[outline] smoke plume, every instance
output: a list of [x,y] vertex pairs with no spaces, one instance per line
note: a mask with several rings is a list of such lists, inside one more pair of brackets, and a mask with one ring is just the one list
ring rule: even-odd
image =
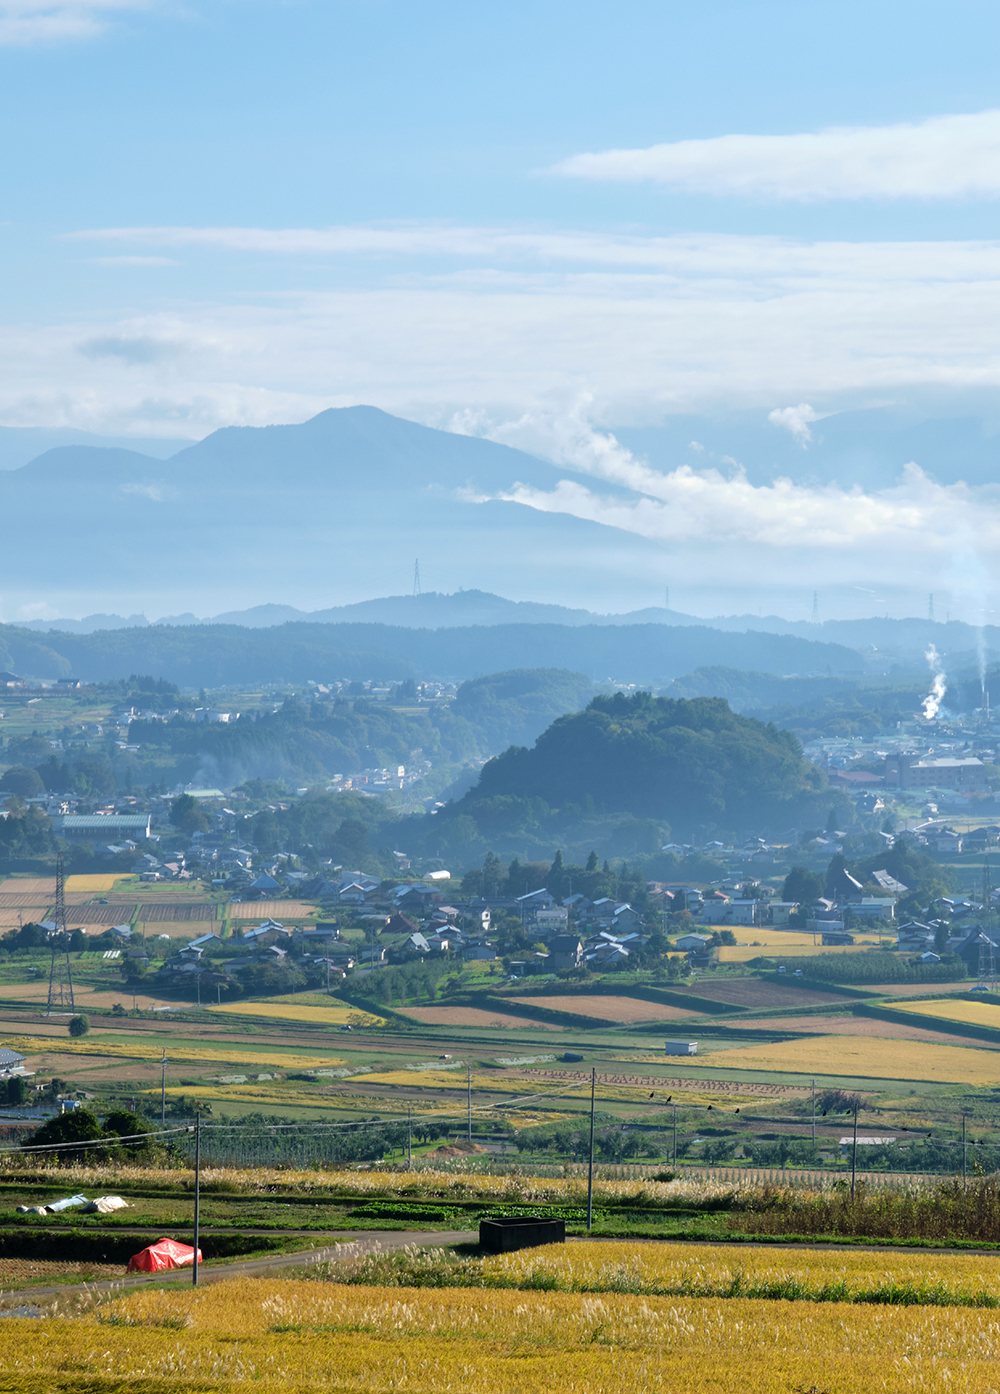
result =
[[934,645],[932,643],[926,652],[925,657],[934,676],[932,682],[930,693],[924,698],[922,703],[926,720],[931,720],[936,718],[947,690],[945,675],[940,669],[941,661]]

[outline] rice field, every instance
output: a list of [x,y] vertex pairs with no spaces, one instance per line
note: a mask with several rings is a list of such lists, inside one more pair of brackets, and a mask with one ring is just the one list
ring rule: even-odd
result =
[[506,1013],[472,1007],[454,1006],[440,1006],[420,1007],[404,1006],[396,1009],[407,1017],[426,1025],[447,1027],[466,1026],[489,1028],[538,1029],[560,1032],[564,1027]]
[[86,892],[93,895],[102,895],[114,889],[116,883],[124,878],[119,874],[79,874],[70,876],[66,879],[65,888],[66,892]]
[[55,897],[55,877],[11,877],[0,882],[0,894],[16,893],[33,895],[41,900]]
[[332,1002],[329,1006],[313,1006],[280,999],[256,1000],[218,1005],[208,1008],[213,1013],[233,1014],[294,1022],[304,1022],[335,1027],[346,1025],[374,1026],[382,1024],[384,1019],[345,1004]]
[[962,1047],[968,1044],[967,1039],[957,1035],[953,1036],[933,1027],[920,1027],[918,1017],[912,1026],[872,1018],[868,1019],[849,1015],[819,1015],[768,1019],[753,1017],[753,1029],[765,1031],[845,1035],[902,1040],[919,1040],[934,1043],[949,1043]]
[[126,1389],[259,1391],[263,1394],[413,1391],[417,1394],[533,1394],[556,1389],[572,1394],[778,1394],[869,1394],[872,1390],[996,1394],[999,1389],[1000,1325],[994,1312],[954,1308],[854,1306],[761,1300],[456,1289],[373,1288],[298,1280],[234,1279],[200,1287],[163,1291],[145,1286],[73,1316],[56,1314],[42,1323],[9,1319],[0,1323],[0,1356],[4,1388],[13,1394],[73,1388],[99,1394]]
[[683,1020],[699,1014],[696,1010],[622,996],[610,995],[580,994],[576,995],[555,995],[538,997],[510,998],[511,1003],[532,1004],[551,1009],[608,1020],[623,1024],[647,1021],[663,1020],[668,1021]]
[[877,940],[857,942],[853,945],[831,946],[814,946],[810,937],[808,944],[793,944],[788,946],[763,948],[750,945],[721,945],[717,951],[719,963],[744,963],[762,956],[785,959],[812,956],[819,953],[828,954],[838,954],[862,952],[873,946],[877,946]]
[[289,900],[277,900],[230,904],[225,907],[227,917],[233,920],[255,920],[259,922],[268,919],[275,919],[279,924],[287,920],[297,920],[315,918],[315,903]]
[[904,1011],[918,1017],[924,1016],[1000,1029],[1000,1007],[991,1003],[961,1000],[963,1001],[952,1001],[901,1002],[896,1004],[895,1010]]
[[692,1057],[690,1061],[711,1067],[770,1071],[863,1079],[891,1079],[956,1083],[997,1087],[1000,1083],[1000,1054],[991,1050],[893,1039],[876,1039],[855,1034],[847,1036],[826,1035],[802,1040],[714,1051],[708,1056]]
[[[182,1042],[172,1043],[168,1049],[168,1059],[175,1063],[182,1061],[201,1063],[254,1065],[263,1071],[269,1068],[304,1070],[346,1067],[347,1061],[341,1057],[322,1055],[306,1055],[283,1051],[259,1051],[240,1040],[235,1040],[228,1047],[190,1046]],[[161,1061],[162,1047],[137,1040],[119,1040],[94,1033],[90,1038],[60,1040],[57,1046],[48,1047],[49,1053],[76,1057],[97,1056],[136,1060]],[[4,1045],[25,1053],[38,1054],[38,1038],[4,1037]]]

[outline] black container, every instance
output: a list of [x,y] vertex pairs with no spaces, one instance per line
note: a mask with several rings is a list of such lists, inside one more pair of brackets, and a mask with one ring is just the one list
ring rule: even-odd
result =
[[481,1219],[479,1235],[480,1246],[490,1253],[502,1253],[545,1244],[565,1242],[565,1221],[561,1219],[550,1219],[539,1216]]

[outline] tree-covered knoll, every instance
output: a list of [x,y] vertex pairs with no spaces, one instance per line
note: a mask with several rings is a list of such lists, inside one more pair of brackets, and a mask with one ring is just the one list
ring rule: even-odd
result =
[[789,733],[733,712],[722,698],[670,699],[639,693],[595,698],[583,712],[558,718],[539,738],[533,748],[513,747],[485,765],[478,785],[450,811],[454,817],[468,817],[484,828],[515,814],[515,804],[538,799],[551,808],[658,820],[679,833],[699,834],[717,830],[782,828],[828,811],[832,797],[822,772],[804,759],[798,740]]

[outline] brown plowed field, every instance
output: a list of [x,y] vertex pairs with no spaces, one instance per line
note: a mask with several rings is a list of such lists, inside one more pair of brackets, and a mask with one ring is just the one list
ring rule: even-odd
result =
[[723,1003],[742,1006],[752,1010],[772,1008],[807,1006],[843,1005],[846,999],[842,995],[763,982],[753,979],[743,981],[715,983],[699,980],[691,989],[693,994]]
[[974,1043],[967,1038],[955,1036],[939,1031],[874,1019],[850,1016],[829,1016],[817,1015],[806,1017],[763,1019],[755,1018],[752,1023],[753,1028],[778,1032],[798,1031],[828,1035],[833,1034],[904,1040],[917,1040],[967,1046]]
[[155,904],[143,902],[139,916],[140,922],[155,923],[162,921],[188,922],[213,921],[217,916],[217,906],[203,902],[171,902]]
[[889,984],[866,986],[865,990],[874,993],[895,996],[935,996],[939,994],[968,992],[973,983],[967,979],[965,981],[953,983]]
[[67,914],[67,924],[70,929],[76,925],[116,925],[129,923],[137,906],[134,901],[132,904],[123,904],[102,906],[94,904],[72,907]]
[[42,899],[55,896],[55,878],[27,878],[9,878],[0,883],[0,894],[30,894]]
[[281,923],[283,918],[294,919],[306,919],[315,917],[315,904],[289,900],[287,901],[270,901],[250,902],[235,904],[228,907],[229,918],[240,920],[258,920],[273,919]]
[[481,1027],[499,1027],[521,1029],[545,1029],[558,1031],[566,1028],[552,1024],[478,1008],[461,1006],[404,1007],[397,1009],[406,1016],[426,1025],[454,1027],[464,1026]]
[[644,1001],[627,997],[583,994],[522,998],[511,998],[511,1002],[518,1002],[622,1023],[685,1020],[701,1013],[671,1005]]
[[41,901],[39,893],[0,893],[0,908],[7,909],[47,907],[52,901]]

